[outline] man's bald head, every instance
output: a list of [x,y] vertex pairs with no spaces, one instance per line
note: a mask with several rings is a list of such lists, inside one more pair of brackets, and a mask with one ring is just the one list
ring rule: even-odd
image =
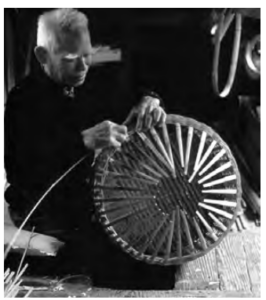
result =
[[37,40],[37,46],[41,46],[45,48],[49,51],[57,51],[60,46],[64,43],[65,39],[74,36],[78,36],[83,33],[88,31],[88,20],[86,16],[82,13],[75,9],[69,8],[63,8],[61,9],[56,9],[45,13],[40,16],[38,21]]
[[88,19],[84,14],[74,9],[68,8],[61,9],[57,9],[47,12],[40,16],[38,21],[37,44],[35,51],[36,56],[46,74],[52,79],[62,85],[77,86],[83,84],[91,63],[92,57],[92,48],[90,36],[88,28]]

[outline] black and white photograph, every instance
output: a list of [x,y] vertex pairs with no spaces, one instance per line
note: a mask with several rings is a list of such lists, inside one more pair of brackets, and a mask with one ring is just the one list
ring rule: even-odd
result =
[[3,124],[4,232],[4,297],[61,298],[151,297],[176,298],[261,298],[261,8],[211,8],[129,7],[95,8],[84,2],[84,7],[52,8],[4,8],[4,49]]

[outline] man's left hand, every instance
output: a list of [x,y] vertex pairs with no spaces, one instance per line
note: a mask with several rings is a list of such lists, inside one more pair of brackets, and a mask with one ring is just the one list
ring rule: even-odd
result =
[[124,123],[124,125],[128,125],[132,120],[133,118],[137,118],[136,123],[136,131],[140,131],[151,128],[151,127],[156,125],[161,126],[166,120],[166,114],[164,110],[160,105],[160,100],[151,96],[144,96],[141,101],[139,105],[133,108]]

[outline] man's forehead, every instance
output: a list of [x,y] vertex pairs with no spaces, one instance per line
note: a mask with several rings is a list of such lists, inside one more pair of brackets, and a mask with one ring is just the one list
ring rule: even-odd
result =
[[59,54],[66,54],[64,55],[71,54],[78,54],[85,53],[89,52],[89,54],[92,50],[91,40],[88,31],[84,31],[82,32],[76,32],[64,34],[59,35],[59,38],[57,38],[57,51],[55,51]]

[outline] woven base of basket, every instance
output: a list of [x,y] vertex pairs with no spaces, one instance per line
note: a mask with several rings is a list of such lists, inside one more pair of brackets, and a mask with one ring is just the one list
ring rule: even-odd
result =
[[230,150],[224,141],[209,127],[192,119],[176,115],[168,115],[165,127],[153,128],[146,132],[132,134],[129,141],[124,143],[120,151],[113,149],[107,149],[99,155],[95,165],[94,194],[94,200],[99,219],[103,226],[114,242],[120,245],[122,249],[137,259],[153,264],[168,265],[178,264],[192,260],[205,254],[217,245],[229,231],[235,219],[241,196],[241,186],[238,168]]

